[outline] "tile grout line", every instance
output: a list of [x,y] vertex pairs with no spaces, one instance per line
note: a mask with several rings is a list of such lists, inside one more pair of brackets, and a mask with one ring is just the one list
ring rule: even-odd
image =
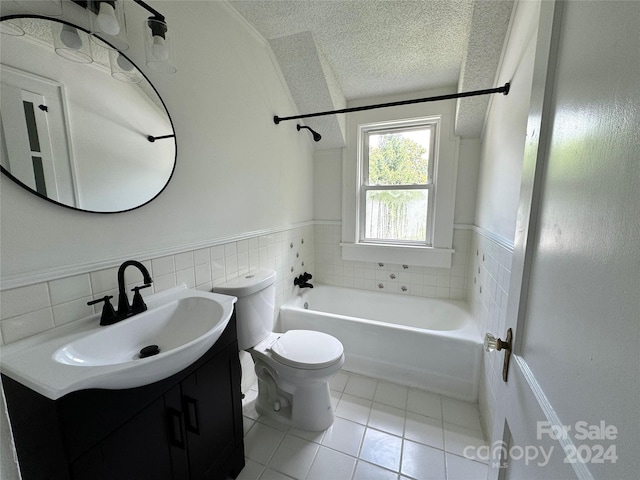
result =
[[[467,458],[452,451],[449,451],[445,448],[440,448],[436,446],[406,437],[406,416],[403,436],[368,424],[363,424],[348,418],[337,416],[337,418],[356,424],[366,429],[368,429],[421,445],[452,455],[462,458]],[[277,430],[286,434],[290,434],[295,437],[308,442],[315,443],[319,445],[354,458],[359,458],[324,444],[320,441],[310,440],[304,437],[291,432],[290,427],[287,427],[287,430],[282,430],[269,423],[263,422],[259,419],[265,416],[261,415],[257,420],[245,415],[244,416],[253,422],[252,426],[247,431],[245,436],[258,424]],[[460,425],[447,422],[442,422],[453,427],[476,433],[483,433],[478,430],[473,429]],[[442,434],[443,446],[444,444],[444,427],[439,427]],[[431,417],[419,414],[416,414],[435,420],[442,420],[435,417]],[[410,411],[407,413],[416,413]],[[475,462],[479,464],[484,462]]]
[[[362,397],[349,393],[353,397],[366,401],[371,404],[367,412],[366,424],[364,424],[346,417],[336,416],[343,420],[361,426],[364,430],[357,452],[356,456],[328,445],[323,444],[326,430],[318,440],[311,440],[303,436],[299,436],[291,432],[291,428],[287,427],[282,438],[269,458],[263,469],[262,476],[267,468],[286,475],[282,472],[269,466],[276,452],[281,446],[285,439],[289,435],[297,439],[317,445],[317,449],[309,464],[309,468],[304,477],[307,479],[322,447],[354,460],[352,473],[349,479],[354,480],[359,463],[367,464],[394,474],[399,477],[403,476],[402,469],[402,462],[405,456],[405,443],[410,441],[442,452],[444,462],[444,478],[448,478],[449,470],[447,463],[447,454],[460,458],[467,458],[454,452],[448,452],[445,443],[444,435],[445,431],[445,423],[474,432],[477,431],[464,425],[452,424],[444,420],[444,403],[442,397],[438,395],[440,419],[409,411],[409,388],[407,388],[407,394],[404,401],[404,409],[398,408],[391,399],[388,404],[381,401],[375,401],[376,395],[380,390],[380,381],[376,379],[376,386],[371,395]],[[361,458],[367,430],[377,431],[387,435],[399,438],[401,442],[398,470],[391,470],[387,467],[371,462]],[[440,425],[440,437],[443,445],[442,449],[419,440],[412,440],[407,438],[407,417],[409,413],[438,420]],[[402,434],[400,435],[370,424],[375,404],[396,409],[403,410],[403,419]],[[330,390],[336,397],[336,409],[347,391],[347,385],[350,379],[346,380],[343,390],[335,389]],[[247,433],[251,431],[257,423],[279,430],[274,426],[260,422],[260,416],[256,419],[246,417],[253,422]],[[473,462],[481,464],[483,462]]]
[[449,479],[448,478],[446,455],[447,451],[446,450],[445,438],[444,427],[445,422],[444,409],[444,405],[441,397],[440,402],[441,424],[442,428],[441,433],[442,437],[443,453],[444,467],[445,479]]

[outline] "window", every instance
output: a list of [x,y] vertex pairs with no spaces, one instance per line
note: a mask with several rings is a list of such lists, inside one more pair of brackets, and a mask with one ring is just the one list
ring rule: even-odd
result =
[[359,159],[359,169],[361,173],[358,216],[359,224],[359,241],[365,243],[372,243],[431,246],[433,218],[435,143],[438,122],[434,119],[360,126],[359,131],[360,152]]
[[340,245],[343,260],[400,264],[444,268],[451,267],[459,140],[454,133],[455,101],[424,105],[409,105],[395,108],[356,112],[347,118],[347,144],[343,152],[342,241]]

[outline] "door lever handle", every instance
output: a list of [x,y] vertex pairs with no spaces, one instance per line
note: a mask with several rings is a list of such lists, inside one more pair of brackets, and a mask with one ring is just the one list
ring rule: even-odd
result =
[[502,374],[503,381],[507,382],[508,371],[511,352],[512,352],[512,329],[508,328],[505,340],[501,340],[490,333],[485,333],[484,345],[484,349],[488,352],[504,350],[503,371]]

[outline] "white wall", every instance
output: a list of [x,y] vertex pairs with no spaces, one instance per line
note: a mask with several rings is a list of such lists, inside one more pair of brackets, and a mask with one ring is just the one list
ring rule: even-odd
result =
[[456,197],[454,216],[454,224],[461,224],[472,225],[474,221],[476,209],[476,201],[481,150],[480,139],[461,139],[459,147],[458,170],[457,174]]
[[342,216],[342,149],[318,150],[314,156],[314,220],[340,220]]
[[[153,258],[159,253],[169,253],[201,247],[220,239],[297,224],[313,219],[313,176],[312,145],[308,135],[299,135],[294,125],[274,126],[272,115],[296,111],[264,41],[251,34],[220,2],[175,2],[150,2],[164,14],[177,35],[178,74],[168,76],[151,73],[145,67],[142,40],[133,33],[129,55],[151,79],[165,102],[175,125],[178,148],[176,171],[170,185],[154,202],[137,210],[123,214],[103,215],[72,211],[46,202],[26,192],[4,176],[0,177],[1,269],[4,289],[7,278],[15,285],[31,283],[30,278],[53,279],[61,272],[87,272],[117,265],[126,258]],[[3,419],[0,479],[17,478],[11,444],[5,435],[7,426]],[[267,264],[276,266],[281,251],[265,237],[256,238],[255,260],[263,263],[257,251],[268,253]],[[192,263],[195,255],[206,251],[208,272],[221,262],[209,259],[209,249],[186,253],[191,259],[190,275],[194,286],[198,284],[199,266]],[[132,5],[129,21],[133,27],[143,24],[144,11]],[[251,249],[245,253],[251,266]],[[67,304],[86,303],[85,298]],[[236,262],[236,275],[239,255],[231,255]],[[18,319],[21,328],[31,328]],[[115,274],[109,269],[109,279]]]
[[475,221],[476,225],[509,242],[513,242],[514,237],[525,141],[525,136],[532,80],[533,61],[535,50],[535,37],[539,7],[537,2],[525,0],[517,3],[513,16],[501,65],[495,84],[512,83],[508,96],[501,95],[491,96],[489,111],[483,132]]
[[[176,129],[178,157],[174,176],[166,190],[152,203],[135,211],[113,215],[88,214],[61,208],[30,195],[3,176],[1,180],[1,209],[2,277],[21,279],[38,272],[55,272],[73,265],[88,271],[116,264],[125,258],[150,257],[155,253],[183,249],[212,240],[311,220],[313,216],[313,182],[312,141],[295,131],[295,125],[273,125],[273,114],[295,110],[266,44],[256,36],[250,34],[222,3],[181,1],[156,3],[177,35],[178,74],[162,75],[150,72],[144,65],[144,51],[139,32],[132,28],[130,56],[149,76],[167,105]],[[134,27],[142,23],[145,12],[132,4],[128,23]]]
[[[511,82],[512,86],[508,96],[492,96],[483,133],[476,205],[475,223],[480,229],[474,232],[471,241],[467,290],[467,297],[480,333],[490,332],[501,335],[505,327],[514,238],[526,134],[526,128],[531,90],[536,37],[540,3],[527,0],[517,1],[512,16],[510,28],[505,45],[497,82]],[[495,356],[484,351],[479,392],[479,404],[483,428],[490,438],[496,405],[496,384],[501,381],[502,366]]]

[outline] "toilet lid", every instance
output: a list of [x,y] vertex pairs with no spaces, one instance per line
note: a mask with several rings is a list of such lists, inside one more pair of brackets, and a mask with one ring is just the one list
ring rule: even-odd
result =
[[315,331],[303,330],[292,330],[285,333],[272,345],[271,350],[275,358],[283,364],[299,368],[308,369],[320,369],[331,365],[340,359],[343,354],[343,346],[340,341],[330,335]]

